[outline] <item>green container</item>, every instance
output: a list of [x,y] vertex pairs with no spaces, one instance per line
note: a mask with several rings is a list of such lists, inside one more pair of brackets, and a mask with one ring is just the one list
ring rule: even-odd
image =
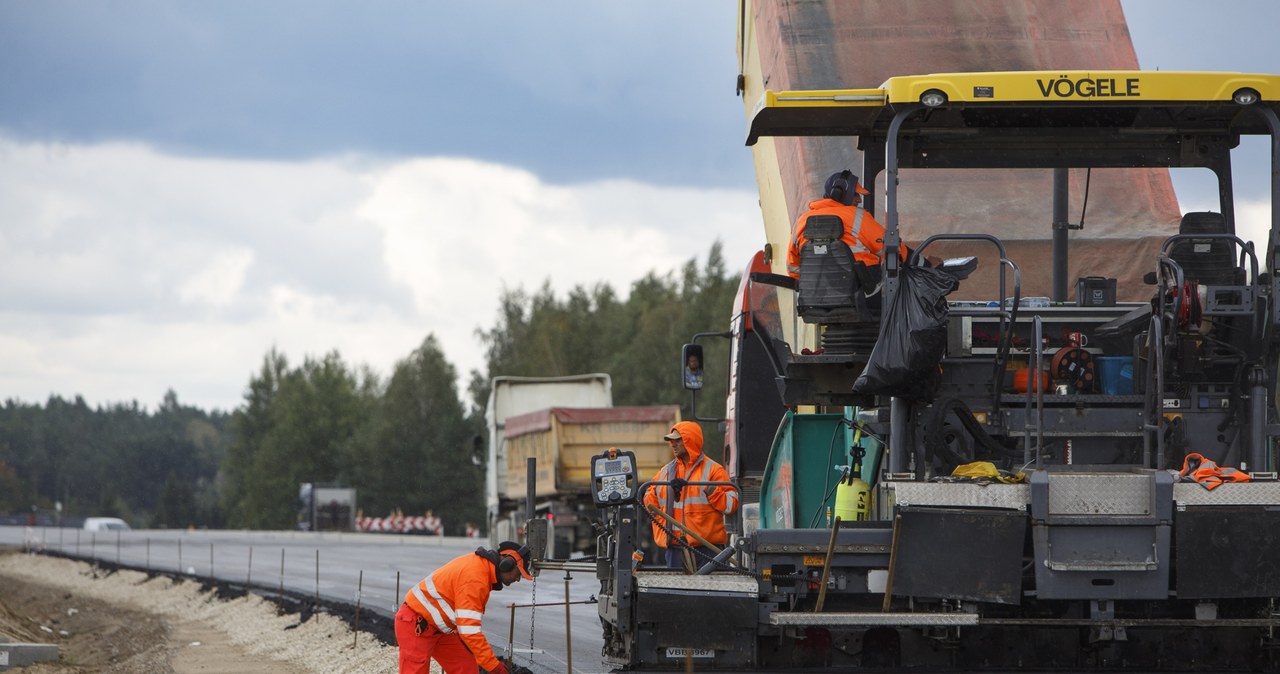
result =
[[842,474],[833,466],[849,464],[848,449],[852,441],[850,426],[840,423],[844,414],[811,414],[797,415],[788,410],[779,426],[763,476],[760,499],[760,528],[824,528],[828,525],[826,511],[835,504],[834,488]]

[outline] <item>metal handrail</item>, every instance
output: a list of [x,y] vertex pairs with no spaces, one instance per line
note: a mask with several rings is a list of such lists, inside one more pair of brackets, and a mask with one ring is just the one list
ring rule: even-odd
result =
[[[1036,438],[1034,461],[1038,470],[1041,466],[1044,447],[1043,430],[1044,401],[1043,396],[1043,382],[1046,377],[1043,368],[1043,332],[1041,315],[1033,315],[1033,327],[1034,343],[1031,361],[1029,365],[1028,380],[1026,395],[1026,413],[1024,417],[1024,466],[1032,463],[1031,451],[1032,411],[1034,409]],[[1032,394],[1033,388],[1035,392],[1034,399]]]
[[[1012,347],[1013,327],[1016,323],[1021,297],[1020,269],[1008,256],[1002,241],[994,235],[978,233],[952,233],[933,235],[925,239],[913,252],[908,264],[918,264],[922,256],[922,251],[930,244],[938,240],[986,241],[994,245],[999,253],[1000,262],[999,285],[999,302],[998,313],[1000,320],[998,327],[998,343],[992,377],[992,418],[996,419],[1001,406],[1001,396],[1004,386],[1005,369],[1007,365]],[[1013,280],[1012,298],[1006,297],[1006,268],[1011,272]]]

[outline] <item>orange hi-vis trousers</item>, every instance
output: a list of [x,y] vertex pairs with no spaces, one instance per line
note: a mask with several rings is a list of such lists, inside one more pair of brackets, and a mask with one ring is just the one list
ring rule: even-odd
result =
[[446,674],[478,674],[480,670],[475,658],[466,647],[457,633],[442,634],[430,621],[423,621],[424,629],[419,633],[419,614],[406,604],[402,604],[395,617],[395,633],[399,651],[399,674],[430,674],[430,660],[434,658]]

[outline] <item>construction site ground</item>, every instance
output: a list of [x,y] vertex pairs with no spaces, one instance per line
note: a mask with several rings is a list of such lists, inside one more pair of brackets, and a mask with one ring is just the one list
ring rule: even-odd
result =
[[88,672],[223,673],[254,671],[269,674],[338,673],[358,674],[397,671],[397,653],[386,622],[370,621],[373,632],[354,633],[351,615],[340,615],[341,611],[292,604],[282,597],[271,600],[233,588],[129,570],[109,568],[52,556],[26,554],[15,548],[0,548],[0,643],[47,643],[59,647],[59,659],[20,670],[34,674],[60,674]]

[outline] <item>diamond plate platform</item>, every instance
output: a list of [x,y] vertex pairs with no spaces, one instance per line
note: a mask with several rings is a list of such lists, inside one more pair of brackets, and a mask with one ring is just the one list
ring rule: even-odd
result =
[[1174,483],[1173,488],[1173,499],[1178,507],[1209,505],[1280,505],[1280,482],[1249,482],[1247,483],[1226,483],[1210,490],[1198,483]]
[[638,591],[683,591],[740,593],[755,596],[759,588],[757,581],[752,578],[738,575],[689,575],[638,571],[635,576]]
[[1026,484],[935,483],[906,481],[899,482],[884,482],[885,488],[891,501],[899,506],[983,507],[1019,510],[1027,510],[1030,502],[1030,487]]
[[1049,474],[1048,508],[1051,515],[1128,515],[1144,516],[1152,514],[1152,477],[1148,474],[1105,473],[1080,472],[1076,473]]

